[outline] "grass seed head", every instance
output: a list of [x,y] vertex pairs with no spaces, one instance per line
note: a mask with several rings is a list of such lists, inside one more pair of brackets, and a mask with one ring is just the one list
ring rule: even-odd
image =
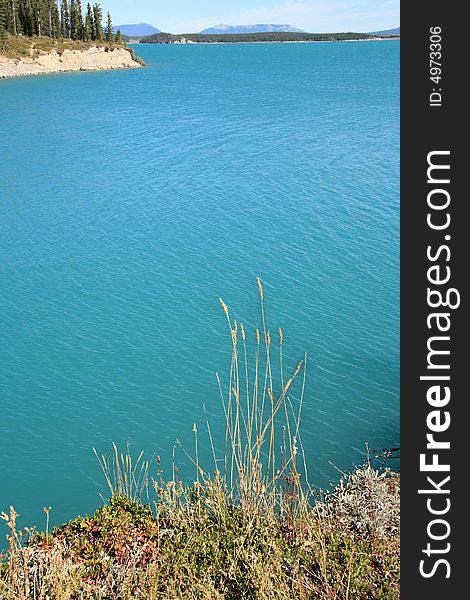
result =
[[257,277],[257,281],[258,285],[260,298],[263,299],[263,288],[259,277]]
[[224,312],[228,317],[228,308],[226,304],[224,302],[222,298],[219,298],[219,302],[220,302]]

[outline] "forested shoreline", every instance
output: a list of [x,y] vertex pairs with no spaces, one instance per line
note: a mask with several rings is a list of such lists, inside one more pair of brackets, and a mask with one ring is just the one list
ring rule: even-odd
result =
[[339,41],[360,40],[375,39],[370,34],[350,32],[338,33],[319,33],[275,32],[266,32],[242,34],[200,34],[196,33],[180,34],[162,33],[142,37],[139,43],[169,44],[170,43],[200,43],[238,43],[269,42],[295,42],[318,41]]
[[123,44],[121,31],[114,33],[111,14],[107,12],[107,24],[103,27],[103,10],[99,3],[87,3],[86,7],[82,6],[82,2],[77,0],[18,0],[0,0],[0,51],[4,49],[7,36],[48,37],[54,39],[64,39],[87,42],[91,41]]

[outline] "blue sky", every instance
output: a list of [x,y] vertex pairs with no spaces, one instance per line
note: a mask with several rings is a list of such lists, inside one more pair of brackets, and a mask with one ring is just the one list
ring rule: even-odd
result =
[[349,31],[369,31],[392,28],[399,25],[399,0],[131,0],[101,0],[104,11],[110,10],[115,24],[148,22],[164,31],[176,33],[196,32],[219,23],[225,23],[233,25],[245,25],[259,23],[271,23],[290,24],[301,29],[314,32]]

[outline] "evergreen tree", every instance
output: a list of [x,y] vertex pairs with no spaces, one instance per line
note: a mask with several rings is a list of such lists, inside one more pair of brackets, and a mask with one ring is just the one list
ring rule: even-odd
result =
[[34,3],[33,9],[34,15],[34,24],[35,32],[38,37],[41,37],[43,29],[42,28],[42,20],[41,3],[37,0]]
[[84,38],[84,23],[82,13],[82,9],[81,0],[77,0],[76,4],[77,6],[77,39],[79,40],[83,40]]
[[[92,6],[89,1],[84,19],[81,0],[0,0],[0,47],[4,50],[7,34],[33,36],[48,36],[52,38],[62,37],[77,40],[87,40],[102,41],[104,37],[102,22],[102,10],[100,4],[96,3]],[[111,44],[114,39],[111,16],[108,12],[108,21],[106,33],[106,40]]]
[[41,7],[43,35],[46,35],[52,38],[58,37],[60,29],[59,6],[58,8],[57,0],[40,0]]
[[18,4],[18,0],[10,0],[10,13],[9,17],[11,30],[9,27],[9,29],[14,36],[20,33],[18,26],[19,16]]
[[77,27],[77,17],[76,0],[70,0],[70,38],[72,39],[76,39]]
[[70,11],[69,7],[68,0],[62,0],[61,5],[61,35],[66,38],[70,38]]
[[85,19],[84,36],[85,40],[89,41],[94,39],[94,30],[93,15],[92,8],[89,2],[87,5],[87,11]]
[[50,37],[54,37],[53,34],[52,12],[52,4],[53,4],[52,0],[47,0],[47,15],[48,35]]
[[105,38],[108,43],[113,43],[114,39],[113,29],[111,17],[110,13],[108,10],[107,17],[107,26],[106,31]]
[[0,30],[6,33],[9,28],[9,20],[10,8],[8,0],[0,0]]
[[[5,51],[6,47],[6,42],[7,38],[6,34],[6,30],[2,23],[0,23],[0,51]],[[0,16],[1,18],[1,13]]]
[[[27,36],[31,36],[36,34],[36,22],[33,4],[31,0],[22,0],[18,5],[18,19],[17,32],[20,33],[21,32]],[[10,30],[13,34],[14,36],[13,30]]]
[[123,45],[124,43],[120,29],[118,29],[115,36],[115,43],[118,45]]
[[60,20],[59,9],[58,5],[57,0],[49,0],[49,16],[50,34],[49,32],[50,37],[57,38],[60,34]]
[[6,36],[8,28],[9,18],[9,10],[7,4],[7,0],[0,0],[0,51],[4,51],[6,46]]
[[103,41],[102,16],[102,11],[101,7],[97,2],[93,6],[93,11],[94,31],[95,37],[93,38],[97,41]]
[[85,29],[83,21],[81,1],[79,0],[71,0],[70,9],[70,37],[74,40],[83,40],[85,36]]

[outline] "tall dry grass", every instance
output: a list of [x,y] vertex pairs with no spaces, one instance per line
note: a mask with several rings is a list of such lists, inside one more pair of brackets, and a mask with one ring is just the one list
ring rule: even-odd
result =
[[[272,335],[266,324],[264,296],[262,282],[257,278],[261,313],[261,328],[254,331],[255,348],[254,367],[249,363],[247,343],[248,334],[243,324],[232,320],[227,306],[221,298],[220,303],[227,320],[232,348],[229,380],[224,389],[217,375],[220,398],[225,418],[225,443],[222,479],[231,499],[239,501],[244,508],[251,510],[284,510],[287,501],[294,503],[304,497],[297,463],[300,457],[304,468],[305,484],[307,471],[300,432],[300,419],[305,390],[306,356],[299,361],[295,369],[285,377],[284,371],[283,344],[283,330],[278,327],[278,364],[277,375],[273,363],[273,350]],[[289,394],[292,384],[303,373],[297,411]],[[215,456],[209,424],[208,426],[214,460]],[[282,439],[276,438],[281,431]],[[275,449],[280,449],[279,456]]]
[[[0,598],[26,600],[93,598],[146,599],[169,598],[208,599],[270,599],[307,598],[322,600],[393,599],[399,598],[399,478],[386,470],[379,473],[368,464],[347,476],[328,498],[315,498],[308,481],[306,461],[301,439],[300,422],[305,390],[306,356],[289,372],[285,373],[284,334],[278,327],[275,344],[266,322],[263,286],[258,278],[261,326],[250,336],[244,325],[233,320],[226,304],[219,299],[229,328],[231,355],[228,382],[223,386],[218,376],[219,393],[225,419],[224,454],[218,460],[210,423],[205,417],[213,460],[213,470],[200,463],[199,427],[193,426],[194,452],[185,451],[195,470],[194,484],[186,485],[180,480],[173,453],[171,481],[164,480],[159,456],[154,464],[140,454],[134,460],[128,447],[122,454],[114,443],[111,457],[97,454],[111,497],[93,516],[79,517],[50,533],[27,530],[18,533],[15,509],[1,515],[9,527],[8,546],[0,578]],[[254,362],[250,362],[251,342],[254,346]]]

